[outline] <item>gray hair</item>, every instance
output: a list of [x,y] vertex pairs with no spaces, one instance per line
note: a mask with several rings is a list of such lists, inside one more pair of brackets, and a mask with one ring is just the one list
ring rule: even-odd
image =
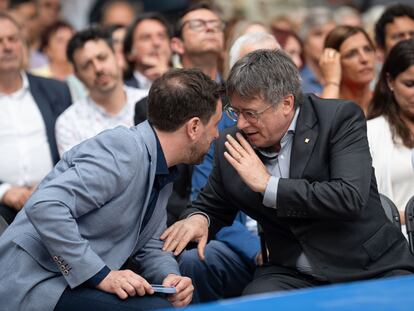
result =
[[334,21],[335,21],[337,25],[342,25],[344,24],[344,20],[348,17],[353,17],[361,20],[362,23],[362,21],[361,14],[354,8],[347,6],[342,6],[335,10],[333,14]]
[[287,95],[292,94],[295,99],[295,106],[299,104],[301,96],[300,81],[298,69],[289,56],[281,50],[257,50],[238,60],[231,70],[226,84],[227,94],[230,97],[235,94],[244,100],[251,100],[259,98],[264,100],[270,104],[276,105]]
[[299,35],[303,42],[307,42],[308,35],[310,30],[316,27],[320,27],[330,22],[334,22],[333,12],[327,8],[323,7],[314,7],[316,8],[309,9],[304,19],[299,32]]
[[272,49],[277,49],[281,48],[274,36],[268,33],[260,32],[256,32],[254,33],[248,33],[238,38],[234,43],[231,48],[229,52],[229,66],[230,68],[236,63],[238,59],[242,57],[241,53],[244,48],[249,47],[256,49],[264,49],[272,45]]

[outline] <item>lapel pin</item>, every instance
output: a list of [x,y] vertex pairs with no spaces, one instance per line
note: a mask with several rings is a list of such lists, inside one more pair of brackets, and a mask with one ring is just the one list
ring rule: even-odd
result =
[[307,144],[311,141],[310,140],[309,138],[305,138],[304,142]]

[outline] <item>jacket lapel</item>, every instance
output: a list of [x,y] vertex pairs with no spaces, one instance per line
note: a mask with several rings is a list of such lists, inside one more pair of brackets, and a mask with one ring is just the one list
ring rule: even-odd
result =
[[301,109],[299,114],[293,143],[290,164],[290,178],[296,179],[301,178],[312,153],[318,137],[318,132],[317,119],[310,100],[308,96],[304,101],[300,109]]
[[47,93],[46,91],[41,89],[41,86],[33,76],[27,73],[29,83],[29,87],[31,94],[41,113],[46,128],[46,132],[53,161],[56,164],[59,160],[59,156],[57,150],[56,142],[55,137],[55,118],[53,113],[51,109],[50,100],[46,95]]

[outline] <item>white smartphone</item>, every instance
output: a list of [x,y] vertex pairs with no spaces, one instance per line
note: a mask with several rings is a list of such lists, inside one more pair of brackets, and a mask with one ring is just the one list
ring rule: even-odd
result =
[[159,293],[174,294],[176,293],[176,288],[174,287],[167,287],[162,285],[154,284],[150,284],[154,291],[155,292]]

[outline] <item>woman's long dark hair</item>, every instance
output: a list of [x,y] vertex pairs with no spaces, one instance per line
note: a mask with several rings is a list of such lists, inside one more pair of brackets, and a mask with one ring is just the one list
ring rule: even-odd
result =
[[400,42],[392,48],[384,64],[377,83],[373,96],[368,115],[368,119],[370,119],[383,115],[388,121],[391,127],[393,139],[395,143],[395,137],[399,137],[408,148],[414,148],[414,133],[411,132],[402,119],[400,115],[400,108],[394,97],[393,91],[389,88],[388,81],[393,81],[403,72],[407,70],[410,66],[414,65],[414,40],[412,39]]

